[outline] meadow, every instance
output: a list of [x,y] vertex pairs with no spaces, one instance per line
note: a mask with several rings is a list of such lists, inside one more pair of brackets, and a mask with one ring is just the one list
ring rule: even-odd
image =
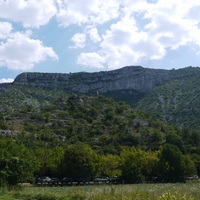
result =
[[121,185],[95,185],[73,186],[55,186],[51,187],[45,186],[28,186],[20,187],[17,189],[9,191],[5,188],[0,188],[0,200],[200,200],[200,182],[188,182],[184,184],[183,183],[169,184],[143,184]]

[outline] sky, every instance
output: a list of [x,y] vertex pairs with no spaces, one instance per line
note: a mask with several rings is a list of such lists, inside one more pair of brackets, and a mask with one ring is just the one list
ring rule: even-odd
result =
[[200,66],[200,1],[194,0],[85,0],[0,0],[0,83],[13,81],[18,74],[25,72],[45,72],[56,73],[93,72],[113,70],[126,66],[139,65],[147,68],[162,69],[183,68],[189,66]]

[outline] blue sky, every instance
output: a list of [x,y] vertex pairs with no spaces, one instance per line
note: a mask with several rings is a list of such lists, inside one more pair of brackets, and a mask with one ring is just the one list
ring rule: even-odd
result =
[[200,66],[200,3],[196,0],[122,0],[109,0],[105,1],[99,0],[21,0],[0,0],[0,83],[7,82],[12,82],[17,75],[23,72],[49,72],[64,73],[85,71],[89,72],[106,71],[121,68],[125,66],[136,65],[140,65],[144,67],[162,69],[183,68],[189,66]]

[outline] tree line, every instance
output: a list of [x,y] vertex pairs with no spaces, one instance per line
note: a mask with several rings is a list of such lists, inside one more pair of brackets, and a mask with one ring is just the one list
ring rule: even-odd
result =
[[151,177],[157,177],[157,181],[164,182],[183,182],[187,176],[191,176],[197,174],[195,163],[189,156],[182,153],[178,147],[172,144],[165,144],[156,151],[146,150],[148,151],[133,147],[122,147],[119,154],[98,154],[88,145],[82,142],[78,142],[72,145],[68,145],[61,147],[57,146],[52,148],[41,147],[34,150],[33,149],[29,149],[22,144],[18,143],[16,140],[7,138],[0,138],[0,183],[3,184],[15,185],[21,182],[32,180],[35,175],[40,176],[61,177],[70,177],[73,179],[79,179],[77,178],[88,179],[101,174],[109,177],[118,176],[121,183],[141,183],[147,181],[151,181]]

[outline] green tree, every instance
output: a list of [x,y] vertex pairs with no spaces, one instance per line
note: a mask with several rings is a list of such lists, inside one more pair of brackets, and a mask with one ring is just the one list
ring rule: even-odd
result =
[[161,149],[159,157],[159,164],[160,176],[162,176],[165,182],[175,182],[184,181],[184,176],[186,175],[185,170],[186,167],[185,162],[183,155],[177,146],[170,144],[165,144]]
[[195,162],[191,159],[189,155],[183,155],[183,158],[185,166],[185,176],[192,176],[197,174],[197,170],[195,164]]
[[167,143],[177,146],[181,151],[185,151],[184,150],[183,144],[182,137],[175,132],[171,132],[167,134],[166,139],[166,143]]
[[55,133],[51,129],[47,127],[42,127],[44,128],[40,130],[37,135],[38,139],[46,142],[51,142],[55,141],[56,137]]
[[36,149],[35,152],[40,164],[40,167],[38,171],[37,170],[38,175],[51,175],[49,176],[56,175],[60,175],[61,173],[60,166],[63,160],[64,156],[64,149],[61,147],[55,146],[57,147],[49,148],[45,148],[41,147]]
[[121,169],[122,173],[121,180],[126,182],[129,183],[135,183],[144,182],[145,178],[145,177],[149,177],[156,176],[158,171],[158,163],[159,159],[158,158],[158,152],[149,151],[145,151],[140,149],[136,149],[135,147],[130,147],[132,148],[123,149],[120,155],[121,160]]
[[0,176],[1,182],[5,182],[10,185],[15,185],[22,181],[29,180],[33,178],[33,173],[37,170],[39,165],[38,161],[32,152],[28,149],[22,144],[17,144],[15,140],[11,139],[1,139],[0,142]]
[[41,148],[37,148],[35,153],[39,161],[39,165],[40,163],[39,167],[38,172],[37,170],[38,175],[45,175],[50,173],[51,160],[52,150],[48,148],[47,148],[39,147]]
[[99,168],[99,159],[96,153],[92,150],[90,146],[80,142],[77,143],[73,145],[70,145],[66,148],[64,158],[63,167],[63,171],[65,174],[65,175],[76,179],[81,178],[85,178],[85,179],[95,175],[98,172]]
[[199,147],[200,145],[200,131],[197,131],[193,130],[190,135],[190,140],[191,140],[193,145]]
[[5,122],[4,120],[0,120],[0,129],[7,130],[8,128],[8,127]]
[[150,144],[150,148],[154,150],[159,148],[160,145],[161,147],[162,143],[163,145],[164,139],[162,132],[156,129],[157,130],[154,130],[151,136],[150,141],[151,141]]
[[57,146],[53,148],[51,152],[50,170],[51,170],[52,175],[58,176],[62,176],[61,164],[62,164],[64,157],[64,152],[65,154],[63,147],[59,147]]
[[142,159],[142,157],[141,159],[138,152],[133,146],[132,148],[126,149],[123,150],[120,155],[121,161],[121,171],[122,169],[121,181],[125,182],[126,183],[139,183],[144,182],[145,177],[144,176],[142,173],[141,163]]
[[49,123],[51,119],[51,113],[49,112],[45,112],[44,114],[45,120],[48,124]]
[[121,163],[120,158],[119,156],[110,154],[106,154],[108,155],[103,155],[101,156],[101,160],[102,174],[106,175],[110,177],[115,176],[119,176],[121,175],[120,164]]

